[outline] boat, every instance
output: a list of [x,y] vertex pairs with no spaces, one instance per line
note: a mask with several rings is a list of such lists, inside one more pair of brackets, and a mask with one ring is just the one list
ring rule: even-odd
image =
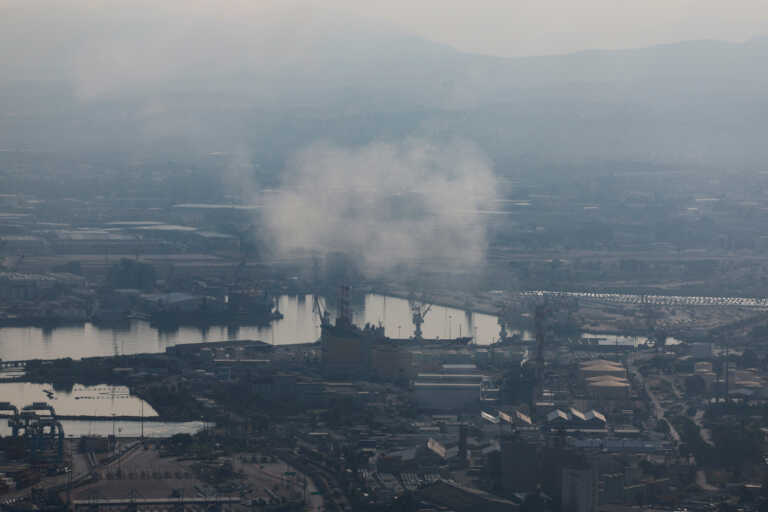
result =
[[175,300],[158,302],[157,308],[149,314],[149,320],[151,325],[164,327],[188,325],[193,326],[208,326],[217,325],[236,326],[243,325],[266,326],[272,321],[282,319],[283,315],[279,311],[273,298],[265,292],[248,289],[240,289],[232,292],[222,301],[211,297],[191,296],[183,296]]

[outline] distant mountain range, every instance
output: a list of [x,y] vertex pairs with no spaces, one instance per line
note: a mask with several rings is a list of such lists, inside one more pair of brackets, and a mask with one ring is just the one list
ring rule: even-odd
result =
[[413,136],[471,139],[485,149],[501,168],[527,162],[645,161],[673,165],[763,169],[768,158],[768,38],[736,44],[713,41],[693,41],[632,50],[583,52],[553,57],[502,58],[468,54],[377,24],[323,11],[286,11],[260,20],[175,20],[161,14],[127,12],[43,13],[33,7],[0,17],[0,149],[111,153],[132,158],[244,151],[267,166],[277,166],[294,151],[320,138],[346,144]]

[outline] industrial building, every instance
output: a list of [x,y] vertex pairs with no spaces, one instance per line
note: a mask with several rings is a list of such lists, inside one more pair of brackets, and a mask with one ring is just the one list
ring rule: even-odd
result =
[[413,386],[414,390],[414,398],[419,407],[427,410],[446,411],[471,409],[479,407],[482,394],[482,389],[480,383],[456,382],[452,382],[415,382]]
[[532,427],[532,421],[531,417],[527,415],[516,409],[511,411],[499,411],[499,419],[515,427]]
[[374,379],[393,382],[408,382],[413,378],[415,370],[412,351],[404,349],[399,343],[378,343],[373,346],[371,352],[371,374]]
[[477,489],[465,487],[453,482],[440,480],[418,491],[418,496],[427,501],[457,512],[474,512],[478,511],[497,512],[515,510],[519,508],[519,503],[499,497]]
[[60,291],[85,287],[85,279],[77,275],[65,273],[32,274],[13,272],[1,272],[0,277],[0,299],[16,301],[34,300],[49,296]]
[[596,512],[598,503],[598,476],[596,468],[585,465],[584,467],[568,468],[568,467],[562,469],[561,509],[564,512]]
[[628,379],[611,376],[597,376],[587,379],[587,390],[590,397],[598,401],[613,400],[624,400],[629,398],[630,390],[630,385]]
[[586,361],[580,364],[579,369],[580,374],[583,379],[588,379],[592,377],[605,376],[609,376],[621,378],[625,378],[627,374],[626,369],[623,365],[617,362],[608,360],[601,359],[599,360]]
[[339,296],[338,312],[335,323],[331,323],[328,312],[321,309],[319,301],[315,300],[314,306],[321,319],[321,336],[322,370],[325,377],[337,379],[369,378],[371,367],[372,350],[375,342],[384,340],[384,328],[367,325],[362,330],[353,324],[349,303],[349,287],[343,287]]
[[585,413],[572,407],[566,410],[556,409],[548,413],[546,417],[546,423],[549,428],[558,428],[578,430],[596,430],[605,429],[607,425],[606,417],[601,413],[593,409]]
[[514,437],[506,437],[501,440],[501,473],[502,477],[501,484],[506,493],[525,492],[531,492],[535,491],[539,482],[539,476],[534,463],[538,457],[538,450],[536,445]]

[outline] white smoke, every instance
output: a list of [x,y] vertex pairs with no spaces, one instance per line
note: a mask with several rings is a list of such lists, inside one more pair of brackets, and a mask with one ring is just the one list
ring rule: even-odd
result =
[[367,274],[385,270],[399,264],[432,261],[469,265],[483,262],[487,244],[484,218],[480,211],[495,195],[495,180],[489,160],[472,144],[461,142],[447,144],[411,139],[398,143],[373,143],[362,147],[348,148],[325,144],[315,145],[299,153],[291,162],[283,177],[281,189],[265,200],[265,220],[279,252],[284,253],[297,249],[314,249],[322,251],[341,251],[354,256]]

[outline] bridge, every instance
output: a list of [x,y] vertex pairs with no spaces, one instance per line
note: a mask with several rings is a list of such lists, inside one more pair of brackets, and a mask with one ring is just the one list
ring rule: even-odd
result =
[[687,306],[744,307],[760,309],[768,309],[768,299],[764,298],[734,297],[694,296],[650,295],[615,293],[583,292],[573,292],[541,290],[521,291],[519,295],[525,297],[570,297],[582,300],[604,303],[639,305],[649,304],[663,306]]
[[74,511],[98,511],[119,508],[130,510],[188,510],[202,505],[207,509],[212,507],[218,510],[223,510],[228,506],[236,505],[241,501],[240,497],[226,496],[209,496],[203,497],[152,498],[105,498],[95,499],[73,500],[72,504]]

